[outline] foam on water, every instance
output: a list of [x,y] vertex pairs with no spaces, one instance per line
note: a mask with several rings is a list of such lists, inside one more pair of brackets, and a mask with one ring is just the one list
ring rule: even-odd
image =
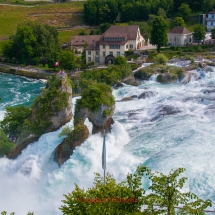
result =
[[[215,146],[214,142],[215,136],[215,91],[215,74],[212,73],[203,79],[192,81],[186,85],[179,84],[181,83],[163,85],[153,81],[145,81],[140,86],[136,87],[126,85],[122,88],[113,91],[113,94],[116,99],[116,108],[113,118],[115,122],[113,126],[112,133],[107,135],[106,141],[107,151],[107,170],[119,181],[123,180],[128,172],[134,172],[136,167],[141,163],[148,166],[152,169],[168,173],[172,168],[183,167],[187,169],[185,175],[190,179],[184,187],[205,199],[210,198],[215,203],[215,187],[214,183],[215,179],[214,169],[215,165]],[[74,187],[74,183],[86,188],[92,186],[95,172],[103,173],[101,165],[102,141],[102,135],[91,135],[81,146],[76,148],[73,154],[67,162],[60,168],[51,160],[52,154],[55,148],[62,140],[58,135],[62,129],[57,131],[43,135],[38,141],[28,146],[16,160],[9,160],[5,158],[0,159],[0,175],[1,193],[4,197],[0,203],[0,211],[6,210],[10,212],[15,211],[17,215],[21,215],[25,214],[29,211],[33,211],[38,215],[56,215],[61,214],[59,208],[64,194],[71,192]],[[125,102],[119,102],[122,98],[134,95],[139,95],[147,91],[154,92],[154,96],[143,99],[135,99]],[[92,127],[88,120],[86,123],[91,130]]]

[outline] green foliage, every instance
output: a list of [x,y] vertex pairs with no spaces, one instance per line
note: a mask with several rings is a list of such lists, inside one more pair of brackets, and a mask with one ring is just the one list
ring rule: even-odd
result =
[[155,56],[155,63],[160,64],[165,64],[168,60],[164,54],[161,53]]
[[[5,211],[1,212],[1,215],[7,215],[7,213],[8,212]],[[26,215],[34,215],[34,213],[32,212],[28,212],[28,214]],[[13,212],[11,213],[9,214],[11,215],[15,215],[15,213]]]
[[6,134],[4,133],[2,129],[0,129],[0,157],[1,157],[8,154],[14,147],[15,145],[9,141]]
[[203,0],[202,9],[203,12],[206,13],[207,13],[213,10],[215,3],[215,1],[213,0]]
[[79,80],[81,89],[82,88],[86,88],[89,84],[95,83],[93,82],[104,83],[111,86],[112,86],[118,82],[116,81],[118,81],[125,78],[126,77],[130,76],[132,73],[131,66],[127,64],[126,64],[122,66],[114,65],[109,66],[107,69],[97,69],[89,70],[81,74],[80,81]]
[[64,126],[61,132],[58,136],[58,137],[67,136],[70,134],[73,129],[73,128],[69,126],[65,126],[65,128]]
[[122,66],[126,64],[127,64],[126,59],[122,56],[117,56],[115,59],[114,63],[115,65],[119,65],[120,66],[121,65]]
[[159,11],[158,9],[157,15],[163,17],[165,20],[166,17],[166,13],[164,9],[160,7],[159,6]]
[[38,65],[41,58],[50,59],[54,52],[60,52],[60,47],[58,43],[58,34],[56,28],[52,27],[48,25],[41,25],[34,23],[29,22],[18,26],[17,29],[16,34],[10,37],[10,41],[3,48],[3,55],[11,60],[14,59],[21,64],[30,65],[28,64],[34,65]]
[[19,106],[13,107],[8,106],[7,108],[6,106],[6,111],[4,119],[0,123],[0,125],[4,132],[11,137],[13,136],[18,137],[20,133],[21,133],[23,129],[23,125],[25,122],[25,120],[29,118],[31,113],[31,110],[28,108],[23,106]]
[[76,57],[74,53],[75,52],[69,51],[62,51],[62,52],[59,59],[60,65],[60,67],[61,69],[70,70],[74,69],[76,65]]
[[[205,200],[200,199],[197,195],[190,192],[183,192],[181,191],[187,179],[186,177],[181,177],[181,174],[186,170],[183,168],[179,168],[175,170],[171,170],[169,174],[167,175],[158,172],[154,172],[147,170],[148,177],[151,181],[151,186],[150,184],[149,190],[151,190],[151,194],[147,195],[144,201],[147,206],[148,207],[144,210],[144,214],[163,214],[172,215],[176,214],[175,211],[174,206],[182,206],[183,209],[180,211],[186,211],[186,214],[201,214],[201,211],[212,205],[210,200],[203,201]],[[158,207],[153,207],[156,205]]]
[[215,28],[212,28],[211,31],[211,38],[214,39],[215,39]]
[[200,25],[198,25],[194,28],[194,32],[193,35],[195,39],[199,41],[204,39],[205,38],[205,34],[206,34],[205,30],[203,26],[199,24]]
[[185,59],[192,61],[190,62],[193,63],[195,59],[193,56],[189,55],[185,55],[185,57],[184,55]]
[[182,17],[177,17],[172,21],[171,26],[171,28],[173,28],[177,26],[181,26],[186,27],[186,25]]
[[56,77],[51,79],[47,82],[46,88],[42,90],[42,92],[34,101],[34,103],[32,109],[33,120],[30,124],[31,129],[34,134],[41,134],[49,127],[51,123],[50,121],[50,117],[60,111],[68,105],[68,101],[70,94],[67,92],[63,92],[59,89],[62,85],[66,85],[63,87],[67,88],[71,84],[66,81],[63,82],[63,79]]
[[129,214],[131,215],[140,214],[140,209],[143,202],[143,195],[145,191],[141,186],[141,172],[136,171],[138,172],[133,175],[128,173],[127,179],[119,183],[109,174],[107,173],[105,185],[103,181],[105,179],[97,173],[94,180],[94,186],[86,190],[79,188],[77,184],[75,184],[75,189],[70,193],[64,196],[66,200],[62,200],[63,204],[60,208],[64,215],[73,215],[86,214],[90,215],[99,214],[116,214],[120,215]]
[[178,15],[180,16],[185,20],[187,20],[190,15],[191,15],[192,11],[189,6],[188,4],[184,3],[182,3],[180,7],[178,9]]
[[101,83],[97,84],[94,84],[89,86],[83,90],[81,99],[77,101],[77,105],[76,103],[78,109],[83,108],[89,108],[89,110],[93,111],[97,111],[102,104],[107,106],[109,107],[113,106],[115,102],[112,94],[112,90],[111,87],[105,84]]
[[162,46],[166,46],[167,44],[168,39],[167,38],[167,25],[165,21],[162,17],[155,17],[153,23],[151,35],[151,44],[156,45],[157,45],[157,51],[160,52],[161,45]]
[[[179,214],[203,214],[202,211],[211,205],[211,201],[209,200],[204,201],[192,192],[182,192],[182,189],[187,179],[186,177],[182,177],[181,174],[186,170],[183,168],[179,168],[175,170],[171,170],[169,174],[167,175],[157,172],[153,172],[148,168],[143,166],[139,166],[134,174],[128,174],[126,180],[119,183],[116,183],[115,179],[108,173],[104,184],[104,178],[97,173],[95,177],[93,187],[86,189],[82,189],[75,183],[75,189],[70,193],[64,195],[65,199],[61,201],[65,204],[59,208],[64,215],[81,214],[123,214],[136,214],[157,215],[162,214],[173,215],[178,214],[175,210],[176,205],[182,207]],[[141,183],[142,177],[150,179],[149,193],[145,193]],[[144,205],[145,209],[141,212],[141,206]]]

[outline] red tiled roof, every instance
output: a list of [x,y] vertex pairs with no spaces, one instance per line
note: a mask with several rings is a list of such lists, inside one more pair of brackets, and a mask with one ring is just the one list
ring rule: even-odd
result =
[[72,36],[71,45],[72,46],[83,46],[86,42],[89,45],[94,42],[97,41],[99,41],[101,37],[101,35],[81,35],[77,36]]
[[215,14],[215,9],[213,10],[207,14]]
[[168,33],[183,34],[190,34],[191,32],[186,28],[181,26],[177,26],[175,27],[168,32]]
[[104,32],[103,37],[104,38],[120,38],[124,37],[123,38],[127,37],[128,40],[136,40],[137,34],[137,33],[139,26],[137,25],[132,25],[128,26],[112,26],[107,30]]
[[99,50],[99,41],[97,41],[92,43],[88,46],[87,46],[86,50]]

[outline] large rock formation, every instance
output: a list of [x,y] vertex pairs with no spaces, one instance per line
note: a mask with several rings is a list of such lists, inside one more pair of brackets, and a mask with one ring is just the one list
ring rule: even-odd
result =
[[14,158],[18,156],[24,148],[28,146],[31,143],[39,139],[40,136],[45,133],[57,130],[58,129],[72,118],[72,88],[71,83],[66,74],[65,74],[60,77],[58,76],[52,80],[48,81],[46,88],[42,91],[41,95],[37,97],[33,105],[31,115],[29,119],[27,119],[28,123],[29,124],[23,125],[23,132],[19,135],[15,149],[8,154],[8,158]]
[[95,133],[103,132],[107,133],[111,131],[111,126],[114,122],[112,118],[114,111],[115,107],[115,103],[114,99],[112,95],[112,88],[104,84],[95,84],[90,86],[82,92],[82,98],[76,100],[75,114],[74,121],[74,129],[54,151],[54,159],[60,166],[72,155],[74,150],[76,146],[79,146],[88,138],[89,134],[88,128],[84,124],[85,120],[88,118],[93,125],[92,134],[97,134]]
[[75,127],[75,129],[69,134],[67,138],[64,139],[62,143],[57,146],[54,152],[54,159],[59,165],[59,166],[63,165],[64,162],[68,160],[73,153],[74,149],[78,146],[79,146],[87,139],[89,135],[89,131],[86,125],[82,124],[79,124],[79,125]]
[[[106,133],[110,132],[111,128],[111,126],[114,122],[112,118],[113,112],[114,114],[115,105],[109,107],[109,106],[101,104],[98,110],[93,112],[88,108],[82,108],[78,110],[76,110],[75,115],[76,122],[77,120],[78,122],[76,123],[83,122],[88,118],[89,120],[92,124],[93,125],[92,134],[94,134],[105,131]],[[109,114],[104,114],[107,112]]]

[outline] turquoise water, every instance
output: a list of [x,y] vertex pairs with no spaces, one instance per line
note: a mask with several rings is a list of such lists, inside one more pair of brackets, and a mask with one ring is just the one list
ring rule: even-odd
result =
[[[207,75],[204,79],[193,81],[186,85],[180,83],[163,85],[158,83],[154,80],[143,82],[139,87],[135,87],[126,85],[122,88],[113,91],[116,101],[116,108],[113,118],[115,122],[113,126],[112,133],[107,135],[106,141],[107,153],[107,170],[119,181],[124,179],[128,172],[134,172],[137,166],[141,164],[148,165],[151,169],[167,173],[173,168],[182,167],[186,168],[185,176],[189,178],[183,190],[190,190],[205,199],[210,198],[215,204],[215,142],[215,72]],[[74,183],[86,188],[92,186],[95,171],[103,174],[101,159],[103,139],[99,134],[90,136],[81,146],[76,148],[74,153],[66,163],[60,168],[51,158],[54,148],[63,140],[57,136],[61,132],[60,128],[58,131],[47,133],[34,143],[28,146],[17,159],[11,160],[4,158],[0,158],[0,172],[1,196],[5,196],[0,200],[0,211],[6,210],[10,212],[15,211],[17,215],[23,215],[30,211],[34,211],[36,215],[61,215],[59,208],[64,194],[71,192],[74,187]],[[3,75],[3,79],[11,81],[12,85],[5,85],[4,92],[11,91],[13,96],[8,96],[4,93],[5,104],[30,104],[33,99],[40,91],[43,86],[40,82],[23,78],[7,77]],[[142,99],[135,99],[131,101],[121,102],[122,98],[134,95],[139,95],[145,92],[151,92],[155,95]],[[87,127],[92,128],[91,124],[87,121]],[[71,120],[69,125],[74,124]]]
[[2,98],[2,102],[0,104],[0,110],[5,110],[6,105],[7,106],[22,105],[30,106],[30,105],[35,97],[40,94],[41,90],[44,85],[41,81],[27,78],[19,76],[16,76],[8,74],[0,73],[0,97]]

